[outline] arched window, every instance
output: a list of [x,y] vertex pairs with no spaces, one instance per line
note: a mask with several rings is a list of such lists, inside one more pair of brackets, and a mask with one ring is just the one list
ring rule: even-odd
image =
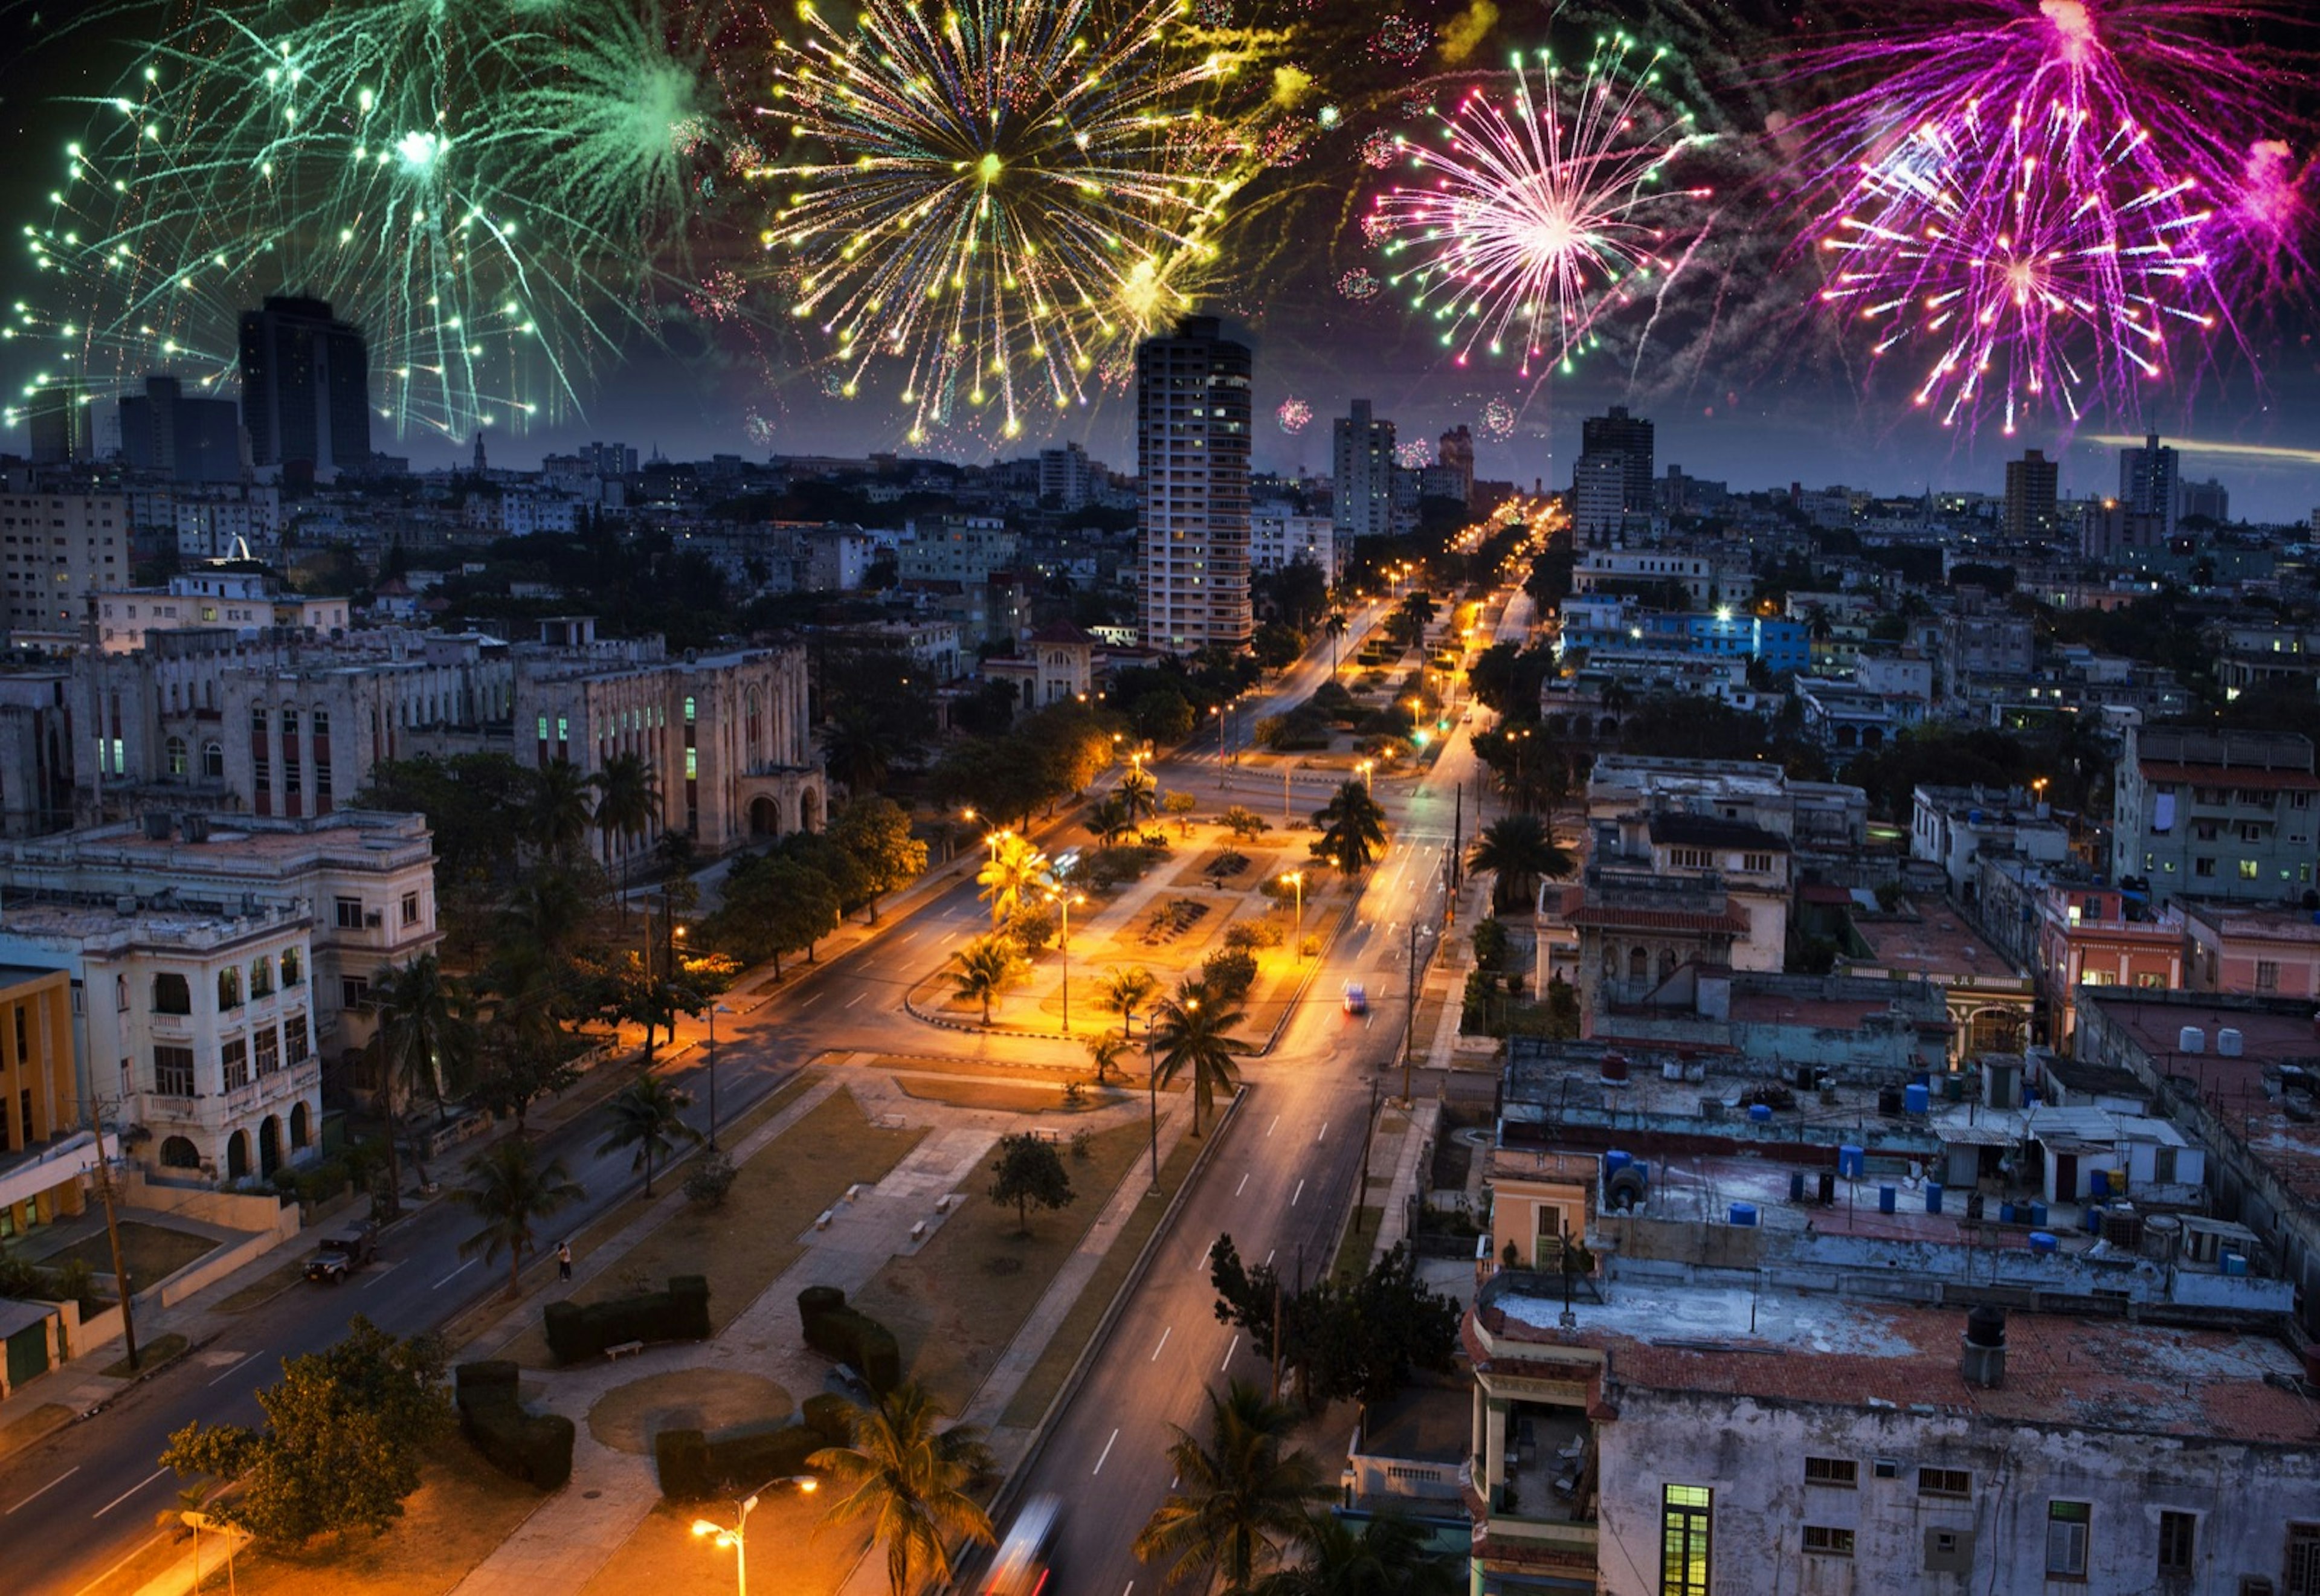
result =
[[156,1014],[182,1016],[190,1015],[192,1009],[189,981],[183,973],[163,971],[156,974],[152,979],[151,1011]]
[[250,963],[249,993],[253,999],[271,996],[275,988],[272,959],[261,954]]
[[165,740],[165,759],[168,775],[173,778],[183,778],[190,772],[189,747],[185,738],[173,736]]
[[300,951],[295,948],[283,949],[279,961],[280,980],[283,987],[288,988],[299,985],[304,976]]
[[242,1000],[241,974],[237,968],[228,967],[219,971],[217,977],[217,998],[219,1010],[229,1010],[240,1006]]
[[224,756],[222,743],[213,739],[205,741],[203,749],[203,773],[205,779],[221,780],[224,777]]
[[312,734],[318,739],[326,738],[331,730],[327,710],[318,705],[312,710],[311,716]]
[[1642,980],[1647,977],[1649,966],[1647,950],[1640,945],[1630,950],[1628,964],[1628,975],[1631,980]]
[[163,1166],[176,1168],[198,1168],[201,1161],[198,1150],[191,1139],[179,1136],[172,1136],[162,1141],[159,1153],[159,1161]]

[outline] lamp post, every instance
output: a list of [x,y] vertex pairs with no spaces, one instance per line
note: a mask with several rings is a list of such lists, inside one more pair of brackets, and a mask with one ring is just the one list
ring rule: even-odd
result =
[[1049,901],[1057,904],[1060,911],[1059,954],[1062,970],[1063,1029],[1066,1037],[1070,1035],[1068,940],[1069,937],[1069,911],[1074,902],[1083,904],[1086,901],[1083,895],[1058,892],[1048,894]]
[[1293,886],[1295,896],[1295,924],[1292,940],[1293,964],[1301,966],[1301,897],[1305,874],[1302,870],[1285,873],[1280,879]]
[[1138,1017],[1132,1008],[1123,1011],[1123,1034],[1132,1034],[1140,1020],[1146,1043],[1147,1090],[1150,1106],[1150,1165],[1151,1193],[1156,1195],[1160,1190],[1156,1145],[1156,1068],[1154,1059],[1153,1025],[1149,1016]]
[[1356,768],[1362,779],[1365,793],[1371,790],[1372,783],[1371,779],[1375,761],[1364,760],[1358,763]]
[[810,1494],[817,1489],[819,1481],[808,1474],[776,1478],[739,1503],[735,1522],[730,1527],[704,1519],[695,1519],[690,1529],[694,1537],[712,1537],[720,1549],[732,1548],[736,1554],[739,1596],[748,1596],[745,1527],[748,1518],[758,1504],[763,1492],[783,1484],[795,1484],[802,1494]]
[[1217,719],[1219,787],[1222,789],[1226,784],[1226,775],[1225,707],[1220,703],[1215,707],[1213,712]]
[[731,1014],[735,1012],[730,1007],[712,1001],[709,1010],[708,1063],[707,1067],[709,1089],[709,1119],[706,1143],[711,1150],[717,1150],[718,1105],[716,1065],[717,1059],[716,1019],[719,1014]]

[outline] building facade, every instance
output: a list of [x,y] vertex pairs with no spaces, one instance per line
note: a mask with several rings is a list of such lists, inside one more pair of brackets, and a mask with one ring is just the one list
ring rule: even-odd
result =
[[1245,648],[1253,631],[1249,579],[1249,468],[1252,358],[1248,347],[1225,338],[1215,318],[1186,317],[1173,335],[1145,340],[1138,347],[1137,368],[1140,538],[1143,563],[1140,621],[1142,643],[1159,652],[1182,654],[1210,647]]
[[18,646],[63,647],[76,640],[86,598],[96,591],[127,586],[132,566],[127,498],[118,493],[0,492],[0,585],[11,641]]
[[1333,523],[1338,535],[1347,540],[1390,535],[1393,529],[1393,477],[1396,466],[1396,429],[1392,421],[1374,419],[1371,400],[1354,399],[1349,415],[1332,422]]
[[2116,878],[2145,880],[2154,902],[2189,895],[2248,902],[2291,902],[2313,887],[2315,859],[2315,805],[2320,805],[2320,784],[2309,739],[2295,733],[2130,725],[2116,768],[2112,864]]
[[254,467],[276,468],[302,465],[320,475],[367,467],[371,458],[367,350],[361,330],[336,319],[326,302],[297,296],[267,296],[261,308],[240,316],[239,345],[243,413]]

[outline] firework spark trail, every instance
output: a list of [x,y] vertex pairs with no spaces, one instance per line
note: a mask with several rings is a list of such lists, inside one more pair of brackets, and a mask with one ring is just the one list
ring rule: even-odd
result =
[[776,49],[768,126],[785,124],[800,156],[759,169],[776,206],[760,240],[802,267],[793,313],[834,336],[849,393],[874,359],[899,361],[916,441],[929,424],[951,422],[956,403],[991,408],[1006,437],[1020,431],[1022,412],[1036,393],[1058,410],[1082,403],[1110,346],[1141,333],[1181,307],[1180,277],[1215,251],[1209,235],[1235,186],[1229,141],[1182,135],[1204,116],[1203,90],[1222,68],[1216,56],[1181,61],[1169,39],[1176,0],[958,0],[949,10],[921,9],[902,0],[869,0],[851,34],[803,5],[804,42]]
[[1567,371],[1602,315],[1631,301],[1638,280],[1666,270],[1671,242],[1681,252],[1700,224],[1683,204],[1705,198],[1705,190],[1671,188],[1663,181],[1670,159],[1696,141],[1690,115],[1659,104],[1655,54],[1636,67],[1633,41],[1616,36],[1601,42],[1572,90],[1550,55],[1537,57],[1545,103],[1535,103],[1523,58],[1515,58],[1511,113],[1474,87],[1437,125],[1442,146],[1411,145],[1412,163],[1433,177],[1431,186],[1397,188],[1380,196],[1373,214],[1389,258],[1409,250],[1419,258],[1391,279],[1409,290],[1412,305],[1446,323],[1441,340],[1463,366],[1478,347],[1495,356],[1515,342],[1523,376],[1542,358]]
[[385,385],[385,417],[450,436],[580,407],[587,365],[639,311],[640,294],[686,203],[680,122],[694,126],[693,64],[669,47],[675,31],[658,8],[530,0],[510,14],[413,0],[324,13],[261,0],[232,7],[190,5],[113,96],[89,103],[95,124],[68,152],[49,224],[24,229],[38,285],[7,331],[49,344],[75,378],[95,389],[121,386],[145,370],[186,361],[213,388],[233,381],[238,314],[273,293],[322,297],[365,331]]

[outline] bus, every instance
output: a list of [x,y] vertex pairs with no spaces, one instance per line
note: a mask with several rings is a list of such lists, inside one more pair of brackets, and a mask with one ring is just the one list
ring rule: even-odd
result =
[[1029,1499],[1020,1510],[980,1588],[981,1596],[1045,1596],[1052,1571],[1050,1559],[1062,1519],[1063,1502],[1057,1495],[1041,1494]]

